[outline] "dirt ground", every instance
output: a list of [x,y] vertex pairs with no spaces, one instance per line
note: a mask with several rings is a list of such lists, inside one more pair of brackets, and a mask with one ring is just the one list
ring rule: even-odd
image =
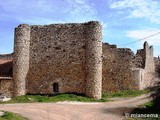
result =
[[149,101],[148,95],[143,95],[138,97],[127,99],[121,99],[110,102],[102,103],[93,103],[73,102],[68,102],[48,103],[36,103],[10,104],[0,104],[0,110],[10,111],[13,112],[18,113],[30,119],[31,120],[121,120],[125,118],[124,115],[125,112],[128,112],[127,113],[132,109],[137,106],[145,103]]

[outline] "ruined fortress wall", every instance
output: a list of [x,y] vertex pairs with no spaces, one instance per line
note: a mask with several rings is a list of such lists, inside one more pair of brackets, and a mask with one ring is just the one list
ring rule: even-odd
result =
[[8,97],[12,97],[13,95],[13,80],[11,79],[7,79],[3,78],[5,79],[0,79],[0,93],[2,93],[6,95]]
[[12,69],[13,62],[10,60],[5,60],[1,61],[0,59],[0,79],[4,77],[7,77],[12,78],[12,74],[13,68]]
[[138,89],[138,81],[135,81],[138,79],[135,79],[133,73],[132,69],[134,66],[134,54],[130,49],[124,48],[118,48],[114,45],[110,45],[106,43],[104,43],[103,46],[103,73],[102,71],[103,77],[102,84],[103,88],[103,92],[112,91],[124,90],[133,89]]
[[129,49],[121,48],[121,49],[116,47],[115,45],[103,44],[103,91],[114,91],[128,89],[144,89],[148,87],[152,86],[156,79],[155,68],[153,53],[153,47],[148,45],[147,41],[146,43],[145,41],[143,49],[137,50],[137,53],[134,55],[132,51]]
[[59,91],[60,93],[67,92],[73,92],[84,93],[85,83],[85,50],[86,52],[85,43],[84,30],[84,26],[80,24],[52,24],[54,25],[38,26],[31,26],[31,31],[30,50],[29,73],[27,77],[28,82],[28,93],[39,94],[37,93],[45,94],[49,94],[53,93],[53,84],[58,82],[59,86]]
[[12,71],[12,64],[13,54],[1,54],[0,57],[0,93],[1,93],[7,96],[8,97],[12,97],[13,91],[13,86]]
[[[66,92],[70,92],[85,93],[89,96],[98,99],[101,97],[101,68],[102,70],[101,61],[101,53],[102,55],[101,46],[101,28],[98,22],[87,22],[89,23],[69,24],[56,24],[41,26],[31,26],[30,31],[29,66],[29,72],[26,79],[27,85],[27,92],[29,93],[36,94],[40,93],[41,94],[49,94],[53,93],[53,84],[58,82],[59,88],[60,93]],[[88,87],[88,89],[84,88]],[[89,90],[93,90],[92,92]]]
[[143,87],[146,88],[152,86],[153,82],[154,83],[156,76],[155,70],[155,66],[153,54],[153,47],[148,45],[148,44],[146,41],[144,44],[145,58],[145,64],[144,71],[145,69],[144,74],[143,86],[144,85]]
[[28,71],[29,65],[29,53],[30,37],[30,26],[25,24],[21,24],[23,25],[20,25],[16,28],[15,29],[14,47],[14,52],[13,59],[14,57],[13,66],[13,77],[14,83],[13,81],[14,89],[14,96],[18,96],[23,95],[26,93],[25,88],[25,82]]
[[147,42],[145,42],[144,45],[145,55],[146,53],[145,58],[145,68],[144,68],[146,72],[154,72],[155,70],[155,66],[153,52],[153,46],[149,46]]
[[[3,64],[7,63],[8,62],[12,62],[13,60],[13,54],[0,54],[0,65]],[[0,69],[0,74],[1,72],[1,67]],[[13,65],[9,66],[12,67],[12,66]]]
[[146,43],[145,41],[143,48],[144,49],[140,49],[136,51],[138,52],[136,53],[134,61],[135,65],[136,68],[140,68],[145,69],[145,72],[154,72],[155,70],[155,63],[153,53],[153,47],[148,45],[147,41]]
[[154,56],[155,69],[156,72],[159,73],[159,77],[160,75],[160,58],[158,57],[159,58],[155,57]]
[[145,54],[146,56],[145,51],[144,49],[140,49],[136,51],[138,52],[135,54],[134,62],[135,66],[135,68],[140,68],[144,69],[145,67]]
[[152,86],[155,81],[157,76],[155,70],[155,63],[153,55],[153,47],[148,45],[147,41],[146,43],[145,41],[143,48],[144,49],[137,50],[137,52],[135,56],[135,67],[137,68],[141,68],[143,72],[139,72],[141,73],[141,77],[144,78],[138,81],[141,81],[140,88],[143,89],[147,88],[148,87]]
[[143,90],[144,88],[143,87],[144,73],[144,69],[140,68],[133,68],[132,70],[133,74],[132,74],[134,79],[135,79],[137,87],[139,90]]
[[86,95],[93,98],[99,99],[101,98],[102,86],[102,44],[101,39],[102,41],[101,25],[98,23],[88,23],[88,25],[86,25],[86,58]]
[[0,54],[0,60],[12,60],[13,58],[13,53],[9,54]]
[[158,79],[160,78],[160,60],[159,55],[158,57],[154,57],[155,68],[155,72]]

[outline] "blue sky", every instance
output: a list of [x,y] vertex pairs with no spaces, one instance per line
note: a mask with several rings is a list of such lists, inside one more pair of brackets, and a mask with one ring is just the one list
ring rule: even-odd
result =
[[[144,40],[130,45],[122,46],[124,44],[129,43],[142,38],[149,36],[158,32],[160,32],[160,0],[1,0],[0,3],[0,54],[5,53],[9,53],[13,52],[14,34],[14,28],[20,24],[24,23],[32,25],[36,24],[40,24],[40,25],[57,23],[86,22],[92,20],[96,20],[100,21],[103,26],[103,42],[107,42],[111,44],[115,44],[119,47],[124,47],[131,48],[135,53],[137,49],[142,49]],[[152,38],[146,39],[150,45],[153,45],[154,49],[154,55],[156,56],[160,55],[160,33]]]

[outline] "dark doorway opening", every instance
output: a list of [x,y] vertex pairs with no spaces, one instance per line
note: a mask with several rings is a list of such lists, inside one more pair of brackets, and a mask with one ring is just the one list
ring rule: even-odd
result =
[[54,93],[58,93],[59,91],[59,84],[58,83],[54,83],[53,86],[53,91]]

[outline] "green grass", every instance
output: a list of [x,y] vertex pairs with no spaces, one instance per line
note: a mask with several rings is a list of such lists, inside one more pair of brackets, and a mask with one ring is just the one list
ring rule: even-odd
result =
[[148,91],[144,90],[126,90],[117,92],[109,93],[103,93],[102,98],[107,98],[120,97],[134,97],[144,94],[148,93]]
[[102,99],[98,100],[96,100],[92,98],[87,97],[83,95],[77,94],[59,94],[54,96],[40,95],[27,95],[19,96],[10,100],[11,101],[4,102],[0,102],[0,104],[9,103],[24,103],[41,102],[50,102],[67,101],[72,101],[89,102],[107,102],[109,101],[108,98],[115,97],[133,97],[144,94],[144,93],[148,93],[146,91],[142,90],[128,90],[124,91],[111,93],[103,93],[102,95]]
[[150,101],[143,105],[145,108],[151,108],[153,105],[154,104],[153,101]]
[[95,99],[80,95],[74,94],[60,94],[58,95],[53,96],[41,95],[27,95],[19,96],[10,100],[11,101],[4,102],[0,102],[0,103],[4,104],[2,103],[25,103],[40,102],[51,102],[66,101],[74,101],[89,102],[108,102],[108,100],[106,99],[95,100]]
[[29,120],[26,118],[21,116],[21,115],[15,113],[7,112],[7,111],[3,114],[5,115],[0,116],[0,120]]

